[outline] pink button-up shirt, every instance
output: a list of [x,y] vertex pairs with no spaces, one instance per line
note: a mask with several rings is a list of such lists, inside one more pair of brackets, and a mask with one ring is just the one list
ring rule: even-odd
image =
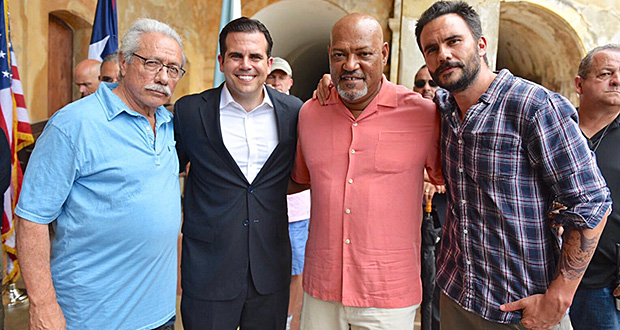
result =
[[312,208],[304,271],[304,290],[313,297],[329,301],[337,301],[346,306],[387,308],[399,308],[421,303],[420,257],[423,171],[426,167],[433,181],[442,184],[439,155],[439,118],[434,104],[402,86],[393,85],[383,77],[382,89],[357,119],[345,108],[334,88],[326,106],[320,106],[316,100],[309,100],[300,111],[298,147],[293,177],[296,182],[312,185]]

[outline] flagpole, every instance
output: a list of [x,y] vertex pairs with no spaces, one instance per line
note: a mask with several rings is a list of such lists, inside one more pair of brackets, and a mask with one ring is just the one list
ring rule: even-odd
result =
[[28,119],[28,116],[14,53],[10,38],[10,32],[8,0],[3,0],[1,32],[2,36],[0,54],[0,65],[2,73],[2,81],[0,89],[0,98],[1,118],[0,125],[6,133],[11,153],[11,180],[9,189],[5,193],[5,201],[9,198],[9,203],[4,203],[5,208],[3,216],[7,221],[3,221],[2,236],[2,249],[6,258],[6,268],[2,270],[7,275],[4,280],[8,285],[9,303],[6,307],[15,307],[29,301],[25,291],[19,290],[15,284],[20,275],[20,271],[15,244],[15,218],[14,209],[17,203],[21,186],[22,172],[17,152],[34,141]]
[[[241,17],[241,0],[222,0],[222,6],[220,22],[218,33],[221,32],[225,25],[231,21],[237,18]],[[218,87],[226,80],[222,71],[221,73],[219,62],[217,57],[220,53],[220,47],[218,41],[215,66],[213,84],[213,88]]]

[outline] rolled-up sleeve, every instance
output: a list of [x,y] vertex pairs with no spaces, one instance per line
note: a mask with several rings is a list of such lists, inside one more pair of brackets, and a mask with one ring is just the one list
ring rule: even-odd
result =
[[579,128],[577,113],[573,106],[564,99],[552,95],[546,104],[539,109],[530,124],[530,130],[532,134],[528,143],[530,160],[541,170],[543,178],[553,193],[555,201],[567,207],[552,219],[557,223],[571,225],[578,227],[594,228],[602,219],[605,213],[611,206],[610,192],[598,167],[593,153],[589,148],[586,140]]

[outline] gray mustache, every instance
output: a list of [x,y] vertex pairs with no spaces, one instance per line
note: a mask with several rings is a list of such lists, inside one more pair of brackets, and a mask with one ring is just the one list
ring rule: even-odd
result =
[[161,85],[157,84],[152,84],[154,85],[149,85],[145,86],[145,89],[160,92],[166,94],[166,96],[170,96],[171,94],[171,92],[168,86]]

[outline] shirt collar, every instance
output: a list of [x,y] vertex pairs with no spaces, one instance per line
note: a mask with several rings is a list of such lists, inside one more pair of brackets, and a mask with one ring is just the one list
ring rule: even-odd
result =
[[[106,113],[107,119],[110,121],[123,112],[127,112],[129,115],[136,116],[142,116],[137,112],[130,109],[117,95],[112,92],[112,90],[118,87],[118,83],[101,82],[95,93],[95,95],[99,100]],[[157,125],[170,121],[173,117],[172,113],[163,106],[159,106],[156,110],[156,117]]]
[[510,83],[514,77],[508,69],[501,69],[485,93],[479,98],[479,102],[484,102],[488,104],[495,102],[499,97],[504,95],[505,89],[509,88],[511,84]]
[[615,128],[619,126],[620,126],[620,113],[614,120],[611,124],[610,128]]
[[[381,87],[379,92],[371,102],[369,105],[376,101],[377,106],[382,106],[392,108],[396,108],[398,103],[396,89],[392,86],[384,75],[382,75],[382,82]],[[337,104],[339,103],[344,105],[335,87],[330,90],[330,95],[326,102],[326,105]]]
[[[220,99],[220,110],[232,104],[233,107],[240,109],[245,111],[241,105],[237,102],[234,99],[227,87],[226,83],[224,83],[223,86]],[[263,87],[263,93],[264,97],[262,103],[258,105],[255,109],[267,104],[270,108],[274,108],[272,101],[267,91],[267,87],[263,84],[262,89]]]

